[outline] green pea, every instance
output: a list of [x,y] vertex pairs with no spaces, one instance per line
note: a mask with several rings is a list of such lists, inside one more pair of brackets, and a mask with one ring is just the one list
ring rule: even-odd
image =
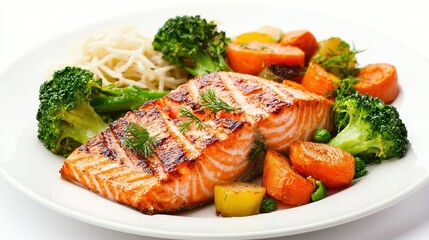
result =
[[260,209],[260,213],[268,213],[276,210],[277,209],[276,200],[272,198],[268,197],[264,197],[261,204]]
[[319,129],[315,131],[313,138],[314,142],[323,143],[328,143],[331,139],[331,135],[329,131],[325,129]]
[[311,198],[313,202],[320,200],[324,198],[326,194],[326,188],[322,182],[318,180],[315,181],[316,187],[316,188],[311,195]]

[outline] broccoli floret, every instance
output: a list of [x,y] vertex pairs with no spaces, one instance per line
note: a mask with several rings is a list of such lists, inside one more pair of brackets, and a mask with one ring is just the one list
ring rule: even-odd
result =
[[49,150],[56,154],[66,157],[76,148],[88,140],[108,127],[108,122],[115,120],[127,111],[136,109],[147,100],[161,97],[169,91],[158,91],[142,90],[132,86],[121,88],[114,85],[102,86],[100,80],[95,80],[92,73],[90,71],[76,67],[66,67],[63,69],[55,72],[51,80],[43,83],[40,88],[39,95],[40,104],[36,117],[38,121],[38,137]]
[[197,15],[198,16],[179,16],[167,20],[163,26],[157,32],[152,43],[154,49],[163,53],[163,58],[171,64],[176,64],[183,68],[194,76],[199,76],[218,71],[232,71],[225,60],[227,45],[230,39],[226,37],[225,32],[216,30],[217,26],[214,22],[208,22]]
[[362,95],[357,92],[347,95],[340,95],[336,97],[334,105],[334,121],[338,130],[337,134],[328,144],[339,147],[355,156],[360,156],[366,163],[373,162],[378,162],[385,159],[396,158],[400,158],[404,156],[408,147],[407,130],[399,115],[398,111],[394,106],[388,105],[377,98],[372,97],[368,95]]
[[70,152],[81,144],[108,127],[108,126],[94,110],[90,104],[91,94],[97,88],[94,84],[93,75],[91,72],[77,68],[66,67],[65,69],[55,72],[51,81],[44,82],[40,87],[39,96],[40,105],[37,113],[38,127],[38,137],[49,150],[56,154],[64,156],[68,156]]

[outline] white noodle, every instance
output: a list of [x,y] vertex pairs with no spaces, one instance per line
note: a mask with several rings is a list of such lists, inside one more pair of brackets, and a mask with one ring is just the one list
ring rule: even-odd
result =
[[107,29],[80,41],[70,52],[67,61],[55,69],[59,69],[65,66],[78,66],[89,70],[94,73],[95,77],[102,80],[103,85],[115,83],[122,86],[134,85],[141,88],[147,88],[155,90],[175,89],[187,80],[187,74],[181,69],[175,65],[171,65],[162,59],[162,54],[154,50],[151,44],[152,40],[139,34],[133,26],[120,27]]

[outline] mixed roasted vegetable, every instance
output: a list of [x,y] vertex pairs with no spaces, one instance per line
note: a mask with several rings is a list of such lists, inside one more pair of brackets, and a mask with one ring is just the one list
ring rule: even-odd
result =
[[[394,101],[398,93],[398,81],[395,66],[385,63],[375,63],[359,68],[356,57],[360,52],[337,36],[319,42],[309,30],[298,30],[286,32],[274,27],[265,27],[252,32],[243,33],[230,40],[223,31],[218,31],[216,24],[197,16],[179,16],[168,20],[157,32],[152,43],[155,50],[162,52],[164,59],[183,68],[193,76],[199,76],[218,71],[232,71],[255,75],[301,89],[325,96],[333,101],[333,114],[336,132],[330,132],[324,128],[315,131],[313,141],[299,141],[292,143],[287,156],[266,148],[262,140],[258,140],[257,148],[249,154],[258,155],[266,151],[261,185],[239,182],[215,186],[214,193],[216,212],[222,216],[244,216],[275,211],[279,202],[291,206],[297,206],[324,199],[327,189],[348,186],[353,180],[367,174],[366,166],[387,159],[404,157],[408,146],[407,131],[396,108],[389,104]],[[164,96],[168,91],[150,91],[131,86],[123,87],[112,85],[102,86],[100,81],[93,78],[92,72],[76,67],[67,67],[53,74],[52,79],[40,85],[40,104],[37,115],[38,125],[38,137],[49,150],[58,155],[66,156],[77,147],[108,127],[108,123],[120,117],[127,111],[136,109],[146,101]],[[155,136],[151,136],[137,125],[130,125],[128,129],[129,139],[126,143],[146,155],[151,155]],[[201,105],[213,113],[221,110],[230,111],[239,110],[230,106],[209,89],[200,96]],[[199,125],[199,118],[182,107],[179,112],[184,121],[179,132],[186,132],[191,124]]]
[[340,38],[335,37],[320,41],[308,30],[298,30],[284,33],[280,30],[275,31],[271,30],[271,36],[265,32],[250,32],[239,35],[228,44],[227,59],[233,71],[256,75],[296,88],[310,91],[333,100],[333,114],[336,132],[330,132],[325,129],[320,129],[315,132],[313,142],[303,141],[294,142],[290,147],[289,154],[285,156],[271,150],[266,153],[261,186],[266,189],[266,195],[290,206],[296,206],[323,199],[328,189],[349,186],[353,180],[367,174],[366,166],[387,159],[404,157],[408,146],[407,131],[396,108],[389,104],[394,101],[398,93],[398,81],[395,66],[385,63],[375,63],[359,68],[356,56],[362,51],[354,49]]

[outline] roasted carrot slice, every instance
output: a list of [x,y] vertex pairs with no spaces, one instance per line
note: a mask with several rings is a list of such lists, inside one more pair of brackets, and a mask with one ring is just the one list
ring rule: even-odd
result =
[[306,88],[301,84],[295,81],[289,80],[283,80],[282,84],[287,86],[302,90],[306,90]]
[[306,177],[311,176],[316,179],[322,181],[325,186],[330,187],[340,187],[350,184],[354,176],[355,170],[355,164],[354,157],[347,152],[337,147],[331,146],[327,144],[304,141],[296,141],[290,145],[289,157],[292,164],[298,173]]
[[340,81],[338,77],[331,73],[327,72],[324,68],[317,64],[311,62],[308,67],[306,73],[305,73],[301,83],[307,90],[326,97],[330,98],[332,93],[337,87],[336,82]]
[[294,46],[300,48],[301,50],[305,52],[305,58],[307,62],[309,61],[316,51],[318,46],[317,41],[315,37],[310,31],[306,30],[297,30],[289,32],[288,32],[284,34],[280,42],[280,44]]
[[305,178],[295,171],[290,165],[287,158],[277,152],[272,150],[268,150],[265,157],[264,167],[262,181],[262,186],[266,188],[267,194],[279,200],[288,205],[297,206],[309,203],[310,202],[311,194],[314,191],[315,187],[314,181]]
[[289,46],[284,46],[274,43],[251,42],[242,44],[232,43],[228,44],[227,56],[229,64],[232,70],[236,72],[254,75],[258,75],[264,67],[273,64],[284,64],[292,66],[297,65],[304,66],[305,56],[304,52],[297,47]]
[[372,96],[380,99],[386,103],[390,103],[394,101],[398,93],[399,89],[398,84],[398,80],[396,68],[392,65],[385,63],[379,63],[375,64],[371,64],[367,65],[359,70],[356,77],[362,80],[355,85],[356,90],[362,94],[368,94]]

